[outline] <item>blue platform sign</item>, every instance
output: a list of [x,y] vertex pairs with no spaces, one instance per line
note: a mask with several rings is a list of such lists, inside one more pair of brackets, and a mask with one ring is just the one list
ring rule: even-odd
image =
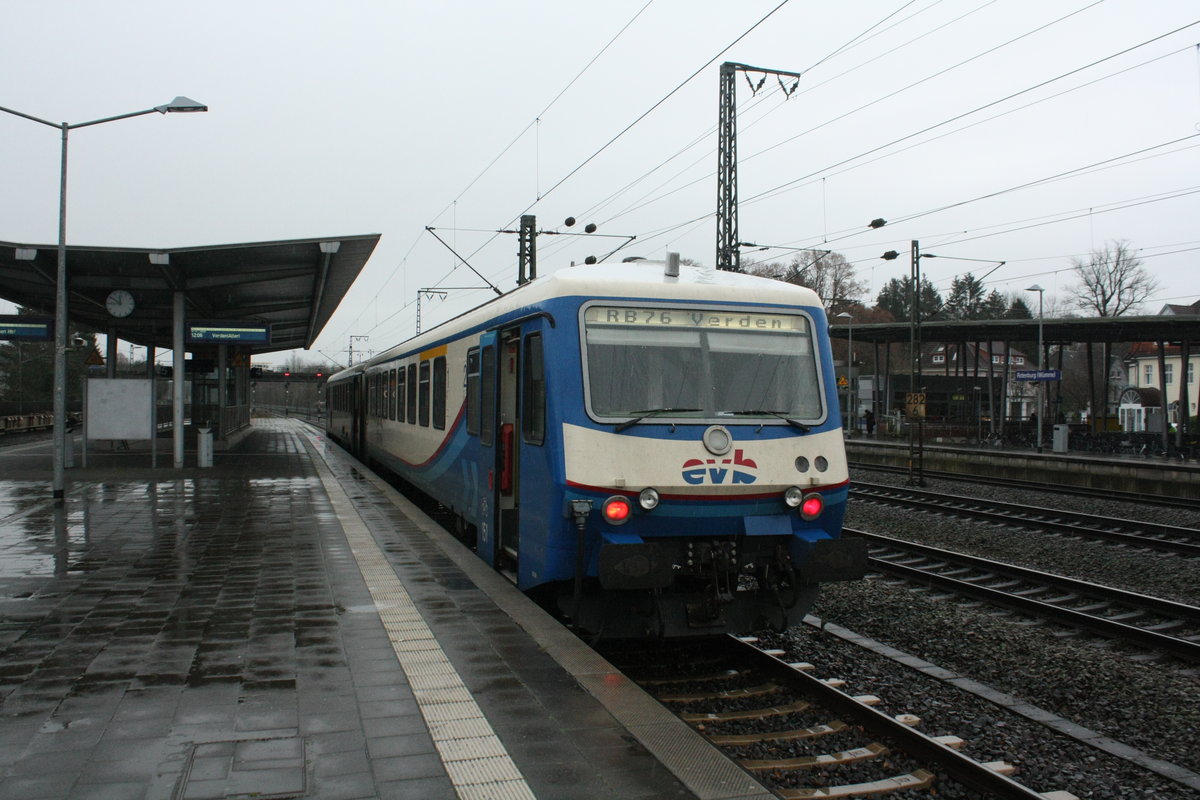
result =
[[19,341],[51,341],[54,337],[54,319],[50,317],[43,317],[12,315],[0,315],[0,340]]
[[194,321],[187,324],[186,339],[187,343],[229,343],[238,344],[271,343],[270,326],[260,322],[228,321]]
[[1046,369],[1042,370],[1014,370],[1014,379],[1018,381],[1060,381],[1062,378],[1061,370],[1055,369]]

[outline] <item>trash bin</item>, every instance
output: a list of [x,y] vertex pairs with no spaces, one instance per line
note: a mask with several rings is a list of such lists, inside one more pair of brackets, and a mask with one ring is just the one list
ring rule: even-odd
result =
[[210,428],[205,427],[198,429],[197,438],[197,467],[210,468],[213,464],[213,443],[212,432]]
[[1066,453],[1068,450],[1069,430],[1069,426],[1065,424],[1054,424],[1053,429],[1052,448],[1054,453]]

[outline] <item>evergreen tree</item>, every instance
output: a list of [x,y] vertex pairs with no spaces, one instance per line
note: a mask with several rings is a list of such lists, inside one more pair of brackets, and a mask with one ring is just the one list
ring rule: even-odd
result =
[[[53,407],[54,353],[54,342],[0,342],[0,400],[13,403],[20,412],[49,412]],[[69,409],[79,409],[82,405],[82,379],[87,373],[86,359],[96,351],[96,335],[90,332],[81,334],[83,345],[76,346],[72,344],[67,353],[66,403]],[[18,316],[41,315],[28,308],[19,308]]]
[[[898,323],[910,320],[912,277],[892,278],[880,291],[876,299],[876,307],[890,313]],[[920,293],[918,304],[922,321],[941,318],[943,303],[941,296],[927,278],[922,277],[920,284]]]

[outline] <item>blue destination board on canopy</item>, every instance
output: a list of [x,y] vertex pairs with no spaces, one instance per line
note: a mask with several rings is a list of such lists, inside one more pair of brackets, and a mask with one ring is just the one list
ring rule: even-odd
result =
[[214,322],[210,321],[202,322],[188,322],[186,337],[187,343],[269,343],[271,339],[270,326],[264,323],[231,321]]
[[51,341],[54,337],[54,319],[50,317],[42,317],[11,315],[0,315],[0,340],[31,341]]

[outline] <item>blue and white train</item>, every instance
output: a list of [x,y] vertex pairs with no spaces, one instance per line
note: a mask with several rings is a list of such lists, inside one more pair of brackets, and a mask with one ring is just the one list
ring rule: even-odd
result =
[[813,604],[819,582],[860,578],[867,560],[862,540],[840,538],[849,482],[825,315],[816,294],[805,288],[743,274],[685,266],[647,261],[572,267],[537,279],[328,379],[326,432],[360,459],[386,468],[453,512],[459,532],[479,557],[582,631],[610,637],[695,636],[796,624]]

